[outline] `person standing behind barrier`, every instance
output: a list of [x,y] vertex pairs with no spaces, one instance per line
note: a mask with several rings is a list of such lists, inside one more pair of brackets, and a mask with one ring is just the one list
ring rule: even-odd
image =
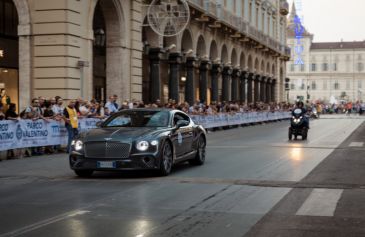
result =
[[106,106],[111,114],[112,114],[116,112],[118,112],[118,110],[119,108],[115,106],[119,106],[116,103],[116,97],[112,96],[111,97],[110,95],[109,100],[105,105],[105,108]]
[[2,104],[4,113],[8,110],[9,104],[10,106],[11,100],[9,96],[8,96],[5,89],[1,89],[0,96],[0,100]]
[[71,100],[68,105],[64,110],[64,113],[65,125],[68,132],[68,139],[67,152],[70,153],[71,151],[71,143],[74,138],[78,135],[78,116],[75,106],[76,101],[75,100]]

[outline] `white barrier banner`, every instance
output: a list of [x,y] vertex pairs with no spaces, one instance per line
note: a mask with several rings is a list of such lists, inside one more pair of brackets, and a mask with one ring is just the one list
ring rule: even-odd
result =
[[245,124],[263,122],[290,118],[290,112],[251,112],[247,113],[226,114],[210,115],[192,115],[190,116],[195,123],[201,125],[205,128],[221,127],[226,126],[232,126],[241,124]]
[[30,147],[45,146],[52,145],[67,144],[67,132],[65,126],[60,122],[52,120],[35,120],[37,121],[29,120],[12,121],[6,120],[8,121],[0,121],[0,150],[5,150],[17,148]]
[[[67,145],[67,131],[63,122],[51,120],[25,120],[15,121],[5,120],[0,122],[0,151],[5,150],[28,147],[48,146],[53,145]],[[248,113],[225,114],[213,115],[191,115],[191,117],[195,123],[199,124],[206,128],[229,126],[275,120],[279,119],[290,118],[291,114],[288,112],[264,112],[260,113],[254,112]],[[82,132],[95,128],[97,123],[101,119],[88,118],[88,119],[79,119],[79,130]]]
[[[18,148],[31,147],[45,146],[54,145],[66,145],[68,137],[67,134],[67,130],[63,122],[56,121],[52,120],[26,120],[14,121],[6,120],[0,122],[0,150],[6,150]],[[81,119],[79,122],[79,127],[81,132],[89,130],[96,127],[96,123],[101,120],[97,119]]]

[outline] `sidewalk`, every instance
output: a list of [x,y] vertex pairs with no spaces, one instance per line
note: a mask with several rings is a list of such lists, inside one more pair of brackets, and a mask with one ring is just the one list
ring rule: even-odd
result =
[[254,226],[246,236],[265,237],[277,236],[284,237],[308,236],[309,237],[326,236],[337,237],[361,237],[365,236],[365,122],[359,128],[305,178],[300,183],[306,188],[295,188],[282,200],[263,218]]

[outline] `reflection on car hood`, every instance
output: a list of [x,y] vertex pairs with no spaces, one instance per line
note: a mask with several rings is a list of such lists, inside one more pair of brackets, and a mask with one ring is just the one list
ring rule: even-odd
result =
[[131,141],[147,135],[157,130],[157,128],[145,127],[115,127],[111,128],[101,128],[93,129],[84,134],[83,139],[85,142],[92,141],[105,141],[105,139],[109,139],[117,141],[122,141],[129,142]]

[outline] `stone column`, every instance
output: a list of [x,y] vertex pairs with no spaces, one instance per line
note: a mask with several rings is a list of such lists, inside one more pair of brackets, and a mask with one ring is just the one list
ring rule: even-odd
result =
[[265,102],[266,102],[266,78],[264,75],[262,78],[261,76],[260,87],[260,101]]
[[161,85],[160,66],[160,62],[163,51],[162,49],[158,48],[154,48],[149,50],[150,70],[150,101],[154,103],[157,99],[161,99],[162,94]]
[[246,83],[248,75],[249,74],[245,71],[242,71],[241,73],[239,87],[240,102],[246,102]]
[[192,105],[194,104],[196,99],[194,90],[195,86],[194,70],[196,58],[194,57],[188,57],[186,60],[186,66],[187,76],[185,86],[185,100],[190,104],[188,105]]
[[20,35],[19,38],[19,76],[18,74],[19,80],[19,103],[17,109],[21,111],[31,104],[31,100],[33,96],[31,80],[32,76],[32,71],[31,48],[31,36],[27,35]]
[[259,101],[260,99],[260,92],[259,87],[261,76],[259,75],[255,75],[254,82],[254,101],[255,103]]
[[277,80],[275,79],[272,80],[271,89],[271,98],[272,102],[276,102],[276,96],[275,92],[276,90],[276,86]]
[[226,101],[226,102],[231,100],[230,95],[230,91],[231,77],[232,71],[231,67],[227,66],[225,66],[223,70],[223,77],[222,94],[222,101]]
[[253,101],[253,87],[254,75],[253,73],[249,73],[248,75],[247,88],[247,101],[248,103],[252,103]]
[[180,53],[170,53],[169,56],[170,71],[169,76],[169,99],[172,99],[179,103],[179,90],[180,70],[180,66],[182,57]]
[[271,78],[267,78],[266,87],[266,93],[265,91],[266,95],[266,103],[270,103],[271,101]]
[[211,86],[212,90],[211,97],[211,101],[213,101],[218,102],[219,98],[219,93],[218,82],[219,74],[221,71],[221,65],[219,64],[214,64],[212,65],[211,76]]
[[231,93],[231,100],[234,101],[238,101],[239,99],[238,95],[239,91],[239,78],[241,73],[239,69],[234,69],[232,75]]
[[206,103],[207,101],[207,91],[208,85],[207,74],[209,67],[210,62],[206,60],[202,60],[204,61],[201,61],[199,69],[200,72],[199,87],[200,102],[202,103]]

